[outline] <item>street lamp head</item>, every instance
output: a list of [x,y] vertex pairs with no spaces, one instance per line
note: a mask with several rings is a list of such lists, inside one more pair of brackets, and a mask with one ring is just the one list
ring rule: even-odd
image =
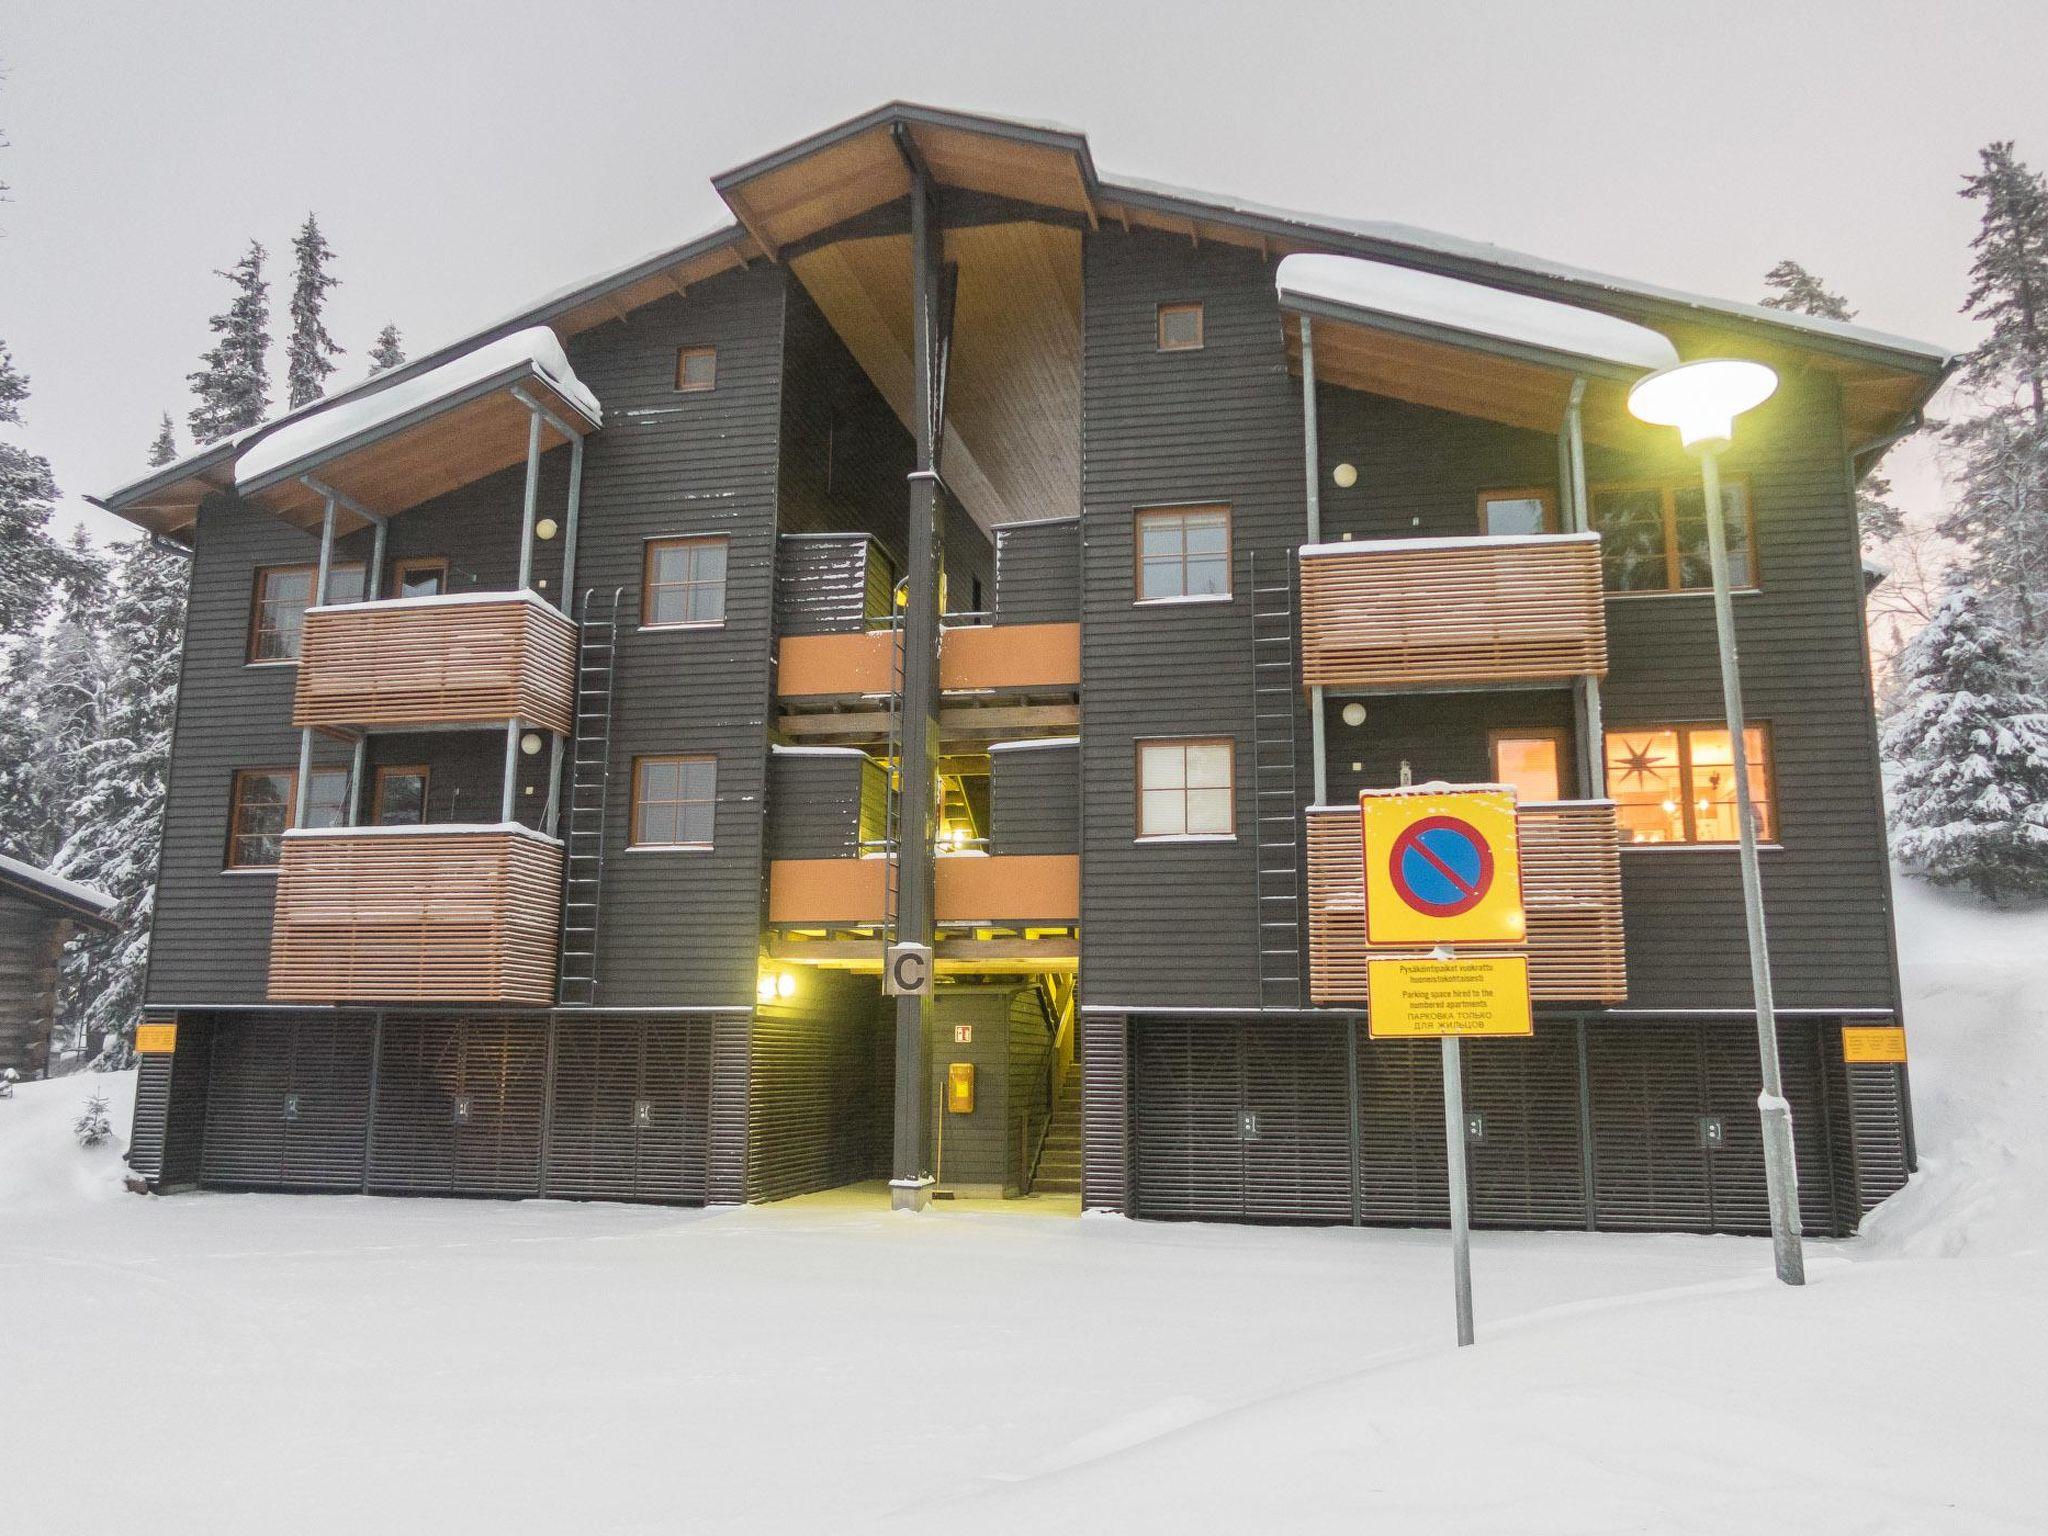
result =
[[1677,427],[1687,448],[1719,447],[1731,440],[1734,418],[1764,402],[1774,393],[1779,380],[1775,371],[1762,363],[1739,359],[1719,358],[1696,360],[1654,373],[1635,384],[1628,395],[1628,409],[1636,418],[1649,424]]

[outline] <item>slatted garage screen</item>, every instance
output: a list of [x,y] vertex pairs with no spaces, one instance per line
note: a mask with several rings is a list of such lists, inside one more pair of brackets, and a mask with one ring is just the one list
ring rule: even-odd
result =
[[219,1017],[212,1026],[205,1122],[199,1169],[201,1183],[218,1187],[357,1191],[362,1187],[370,1092],[373,1032],[368,1018],[341,1016],[301,1018],[279,1015]]
[[565,1019],[557,1023],[551,1113],[548,1133],[546,1191],[551,1196],[701,1203],[706,1198],[712,1032],[708,1021]]
[[476,1019],[430,1020],[387,1018],[383,1027],[376,1093],[376,1131],[370,1157],[370,1187],[377,1192],[530,1196],[539,1192],[547,1029],[544,1023]]
[[[1757,1100],[1760,1079],[1753,1026],[1737,1023],[1593,1025],[1588,1040],[1598,1225],[1608,1229],[1680,1229],[1767,1234],[1769,1225]],[[1786,1021],[1780,1028],[1780,1054],[1786,1091],[1793,1108],[1803,1225],[1812,1234],[1846,1231],[1835,1195],[1836,1167],[1828,1153],[1831,1105],[1823,1086],[1821,1025],[1808,1021]],[[1709,1147],[1709,1122],[1720,1140]]]
[[1251,1022],[1168,1018],[1131,1021],[1135,1207],[1140,1216],[1347,1222],[1351,1213],[1347,1066],[1343,1027],[1334,1023]]

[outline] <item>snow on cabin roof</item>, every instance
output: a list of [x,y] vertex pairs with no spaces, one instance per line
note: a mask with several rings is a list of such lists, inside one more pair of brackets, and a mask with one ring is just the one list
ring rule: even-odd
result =
[[1342,312],[1356,312],[1366,324],[1372,316],[1416,323],[1481,343],[1533,351],[1564,363],[1574,360],[1648,372],[1676,365],[1680,358],[1670,339],[1646,327],[1583,308],[1438,274],[1353,256],[1295,253],[1280,261],[1274,282],[1282,301],[1330,306]]
[[324,450],[452,398],[500,374],[526,364],[596,423],[602,421],[601,404],[574,372],[558,339],[547,326],[533,326],[486,344],[374,394],[346,398],[279,428],[251,446],[236,463],[237,488],[257,486],[288,466],[315,457]]
[[51,909],[103,925],[116,904],[115,898],[100,890],[4,855],[0,855],[0,889],[6,889]]

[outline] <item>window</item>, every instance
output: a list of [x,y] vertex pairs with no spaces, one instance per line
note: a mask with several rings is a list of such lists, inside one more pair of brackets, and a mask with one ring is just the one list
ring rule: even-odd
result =
[[1135,514],[1138,601],[1145,602],[1227,597],[1231,596],[1229,508],[1220,506],[1146,509]]
[[380,826],[419,825],[426,821],[427,796],[430,773],[425,765],[386,766],[376,768],[371,823]]
[[[1616,593],[1703,590],[1711,587],[1703,487],[1693,482],[1593,487],[1590,514],[1601,535],[1606,590]],[[1753,509],[1746,482],[1724,479],[1722,486],[1724,518],[1729,546],[1731,585],[1738,588],[1755,586]]]
[[692,346],[678,349],[675,388],[683,392],[705,392],[715,389],[717,362],[716,348],[711,346]]
[[444,557],[414,557],[397,561],[393,567],[391,581],[391,597],[401,599],[444,595],[448,589],[448,560]]
[[713,841],[716,794],[716,759],[708,756],[661,756],[635,759],[632,844],[643,847],[710,847]]
[[1495,782],[1514,786],[1519,802],[1552,802],[1562,799],[1568,734],[1561,728],[1541,727],[1494,731],[1490,736],[1491,771]]
[[1200,350],[1204,344],[1204,309],[1200,301],[1159,304],[1157,311],[1157,346],[1160,351]]
[[[296,771],[289,769],[247,769],[236,771],[233,782],[226,863],[229,868],[272,867],[279,862],[282,835],[292,824],[296,795]],[[346,824],[348,775],[345,769],[315,769],[312,778],[308,825],[315,828]]]
[[[1738,836],[1730,738],[1726,729],[1708,726],[1655,726],[1611,730],[1606,739],[1608,794],[1617,802],[1624,839],[1633,844],[1733,843]],[[1776,840],[1775,815],[1771,795],[1770,744],[1767,726],[1752,725],[1744,732],[1760,841]]]
[[[294,662],[298,659],[303,615],[312,602],[317,565],[298,565],[259,568],[256,573],[248,655],[250,663]],[[365,570],[360,564],[338,565],[330,567],[328,597],[329,602],[348,602],[361,600]]]
[[1538,488],[1483,491],[1478,498],[1480,533],[1490,536],[1531,535],[1556,532],[1558,528],[1554,497],[1549,490]]
[[1227,738],[1140,741],[1137,746],[1139,796],[1138,837],[1234,837],[1234,741]]
[[649,540],[645,556],[641,627],[721,624],[724,620],[727,539],[723,536]]

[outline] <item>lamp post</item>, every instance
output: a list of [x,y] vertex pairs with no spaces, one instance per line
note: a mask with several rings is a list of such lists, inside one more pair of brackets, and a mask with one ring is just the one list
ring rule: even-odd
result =
[[1777,1278],[1789,1285],[1805,1283],[1791,1110],[1783,1090],[1758,855],[1718,459],[1731,440],[1735,417],[1766,401],[1777,388],[1777,374],[1762,363],[1734,359],[1702,359],[1661,371],[1638,382],[1627,397],[1630,414],[1649,424],[1677,427],[1684,446],[1698,455],[1701,466],[1720,669],[1735,788],[1740,863],[1763,1087],[1758,1099]]

